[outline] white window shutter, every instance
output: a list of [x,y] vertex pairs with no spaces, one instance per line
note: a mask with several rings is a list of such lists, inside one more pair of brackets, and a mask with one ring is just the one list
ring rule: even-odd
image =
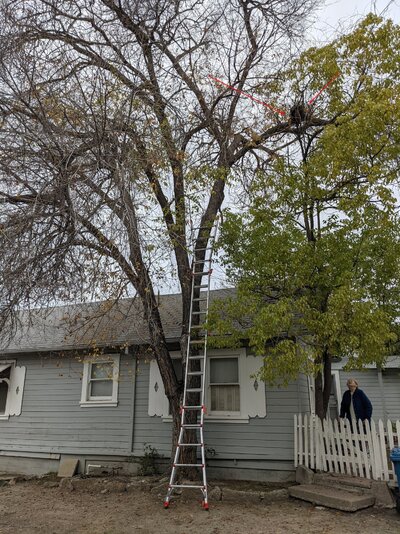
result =
[[168,400],[166,396],[160,372],[156,360],[151,360],[150,363],[149,392],[148,415],[153,416],[162,416],[167,417],[169,412],[169,405]]
[[259,379],[250,378],[250,376],[259,371],[263,365],[263,357],[251,355],[246,356],[244,355],[240,358],[241,364],[241,394],[242,402],[241,413],[246,416],[253,417],[266,417],[266,404],[265,383]]
[[10,380],[9,393],[7,398],[7,402],[6,413],[11,416],[15,415],[18,416],[21,414],[23,394],[25,378],[26,371],[26,367],[11,366]]

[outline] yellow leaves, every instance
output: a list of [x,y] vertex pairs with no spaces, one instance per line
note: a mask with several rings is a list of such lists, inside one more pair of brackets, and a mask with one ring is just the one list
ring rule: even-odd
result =
[[177,151],[176,154],[176,159],[181,162],[185,161],[188,157],[187,153],[184,151]]

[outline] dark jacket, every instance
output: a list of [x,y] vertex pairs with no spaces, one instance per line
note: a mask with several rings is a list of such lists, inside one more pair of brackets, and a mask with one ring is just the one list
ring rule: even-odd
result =
[[[370,401],[366,395],[363,391],[357,388],[354,392],[353,397],[353,403],[355,415],[357,420],[361,419],[362,421],[366,420],[370,421],[372,413],[372,405]],[[351,398],[351,393],[348,389],[343,395],[340,412],[340,417],[346,417],[351,420],[350,408]]]

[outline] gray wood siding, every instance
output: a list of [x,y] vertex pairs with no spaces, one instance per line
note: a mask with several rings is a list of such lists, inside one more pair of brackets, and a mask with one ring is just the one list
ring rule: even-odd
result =
[[393,421],[399,419],[400,419],[400,369],[389,369],[382,372],[383,388],[387,417]]
[[139,359],[137,363],[135,397],[134,431],[133,434],[133,451],[135,455],[139,456],[143,455],[145,444],[149,444],[156,448],[159,453],[169,457],[171,449],[171,425],[162,421],[160,417],[155,416],[151,418],[148,414],[148,403],[149,387],[150,367],[150,363]]
[[120,378],[117,407],[80,407],[83,364],[73,359],[59,358],[42,358],[34,357],[17,358],[17,365],[26,367],[26,375],[21,416],[12,416],[6,421],[0,420],[0,450],[32,452],[83,454],[128,454],[131,448],[133,372],[132,359],[121,355],[120,364]]
[[302,374],[303,375],[299,375],[297,382],[298,396],[298,408],[296,413],[310,413],[310,401],[308,381],[307,376]]
[[[205,440],[210,457],[216,459],[234,459],[241,460],[250,459],[271,460],[278,461],[293,460],[293,415],[300,410],[309,412],[307,377],[301,376],[298,381],[291,384],[286,388],[266,386],[266,398],[267,416],[263,418],[254,418],[248,423],[205,422]],[[152,417],[148,416],[148,402],[149,364],[140,360],[138,367],[135,405],[134,442],[134,455],[142,455],[146,443],[156,448],[159,453],[168,457],[171,449],[171,424],[156,416]],[[211,450],[215,451],[215,456],[210,455]]]

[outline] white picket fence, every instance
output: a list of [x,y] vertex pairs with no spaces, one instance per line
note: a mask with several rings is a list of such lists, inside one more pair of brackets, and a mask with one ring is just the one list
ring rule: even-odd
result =
[[294,434],[295,466],[302,465],[317,470],[352,475],[370,479],[387,481],[391,484],[396,484],[396,479],[393,465],[390,459],[390,450],[394,447],[400,446],[400,420],[393,423],[389,420],[385,423],[380,419],[376,424],[372,419],[370,425],[365,425],[360,421],[351,428],[348,420],[344,419],[335,420],[327,419],[322,420],[316,416],[299,414],[294,416]]

